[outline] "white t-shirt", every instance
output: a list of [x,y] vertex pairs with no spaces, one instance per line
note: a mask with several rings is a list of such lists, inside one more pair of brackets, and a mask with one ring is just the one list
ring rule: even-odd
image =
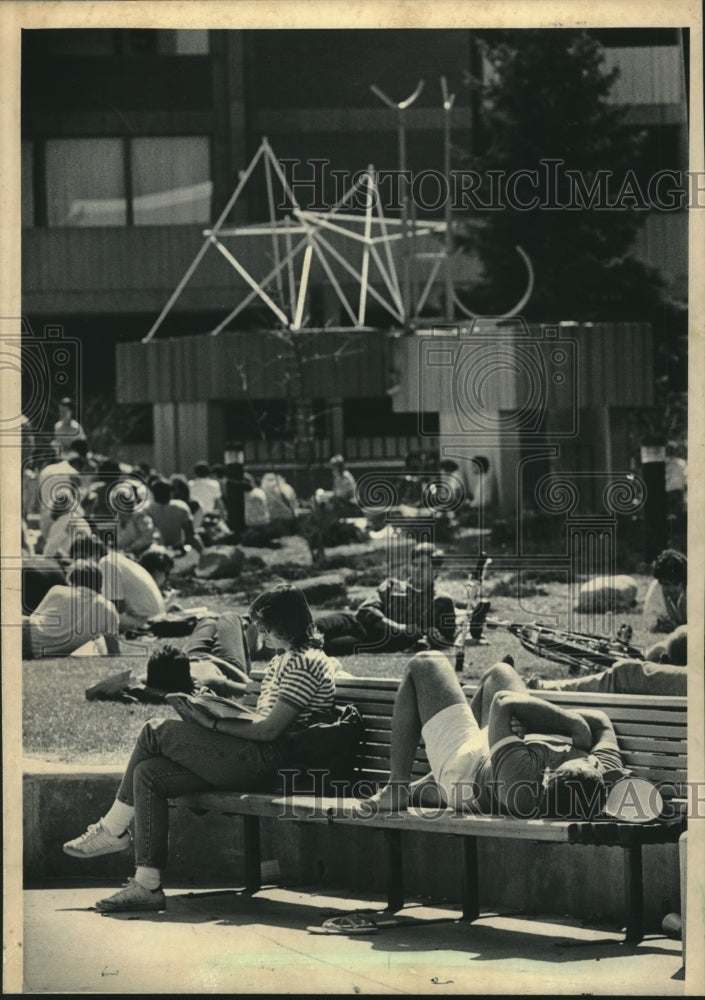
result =
[[164,598],[151,574],[136,562],[130,559],[120,552],[112,551],[102,558],[99,563],[103,578],[102,594],[110,602],[124,601],[125,607],[120,617],[122,625],[142,623],[155,616],[165,612]]
[[80,537],[91,537],[92,529],[84,517],[82,509],[78,509],[64,514],[50,522],[44,545],[43,554],[48,557],[68,557],[73,542]]
[[210,512],[215,510],[217,501],[222,499],[222,492],[220,484],[216,479],[205,477],[193,479],[189,481],[190,498],[199,504],[204,513]]
[[254,487],[251,491],[245,493],[244,502],[246,526],[250,527],[267,524],[270,520],[268,504],[266,495],[262,489],[258,487]]
[[66,490],[75,489],[76,494],[80,493],[81,475],[68,461],[63,460],[48,465],[39,471],[37,481],[37,491],[41,533],[46,540],[52,521],[52,501],[54,497],[61,497]]
[[650,583],[645,596],[643,612],[643,625],[650,631],[657,631],[659,619],[669,620],[673,623],[673,627],[685,623],[684,608],[685,603],[683,599],[676,605],[667,598],[659,581],[654,578]]
[[90,640],[102,635],[119,635],[119,620],[117,612],[113,604],[89,588],[55,585],[45,596],[29,619],[32,648],[35,657],[68,655]]

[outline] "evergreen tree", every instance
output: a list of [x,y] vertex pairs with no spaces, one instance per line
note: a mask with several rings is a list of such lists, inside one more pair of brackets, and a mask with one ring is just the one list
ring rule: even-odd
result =
[[[619,70],[606,70],[601,45],[585,31],[556,30],[481,31],[479,43],[491,68],[489,81],[474,84],[480,90],[482,154],[468,163],[484,177],[480,197],[485,204],[494,200],[489,171],[500,171],[507,177],[518,171],[537,171],[536,178],[521,178],[516,187],[516,198],[527,204],[536,195],[539,205],[528,209],[511,206],[505,187],[499,189],[500,210],[472,211],[470,218],[475,223],[464,243],[477,252],[483,264],[484,280],[467,302],[474,310],[487,314],[500,314],[517,303],[526,286],[526,268],[514,249],[519,243],[529,255],[535,272],[535,289],[523,315],[535,320],[663,320],[662,285],[657,273],[628,254],[645,213],[637,209],[643,186],[630,184],[630,177],[636,180],[643,134],[624,124],[622,110],[607,100]],[[566,205],[576,190],[565,171],[577,171],[587,192],[597,180],[599,171],[609,171],[609,201],[622,194],[620,208],[549,208],[549,204]]]

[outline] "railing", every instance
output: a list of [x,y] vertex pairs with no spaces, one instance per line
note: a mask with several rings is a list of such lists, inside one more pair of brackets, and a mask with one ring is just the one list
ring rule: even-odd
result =
[[[429,449],[430,443],[413,435],[393,436],[351,437],[345,439],[343,453],[348,463],[354,463],[358,461],[371,462],[403,462],[408,452]],[[300,464],[302,453],[297,457],[294,442],[277,440],[270,441],[256,440],[244,440],[245,463],[249,466],[270,465],[283,466]],[[325,464],[336,451],[328,438],[314,438],[310,444],[310,461]]]

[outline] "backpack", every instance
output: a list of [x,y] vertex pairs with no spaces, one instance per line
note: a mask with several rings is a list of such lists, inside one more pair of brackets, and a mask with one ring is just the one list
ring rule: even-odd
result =
[[324,794],[329,790],[331,780],[352,782],[354,775],[356,756],[364,734],[364,722],[359,711],[354,704],[334,706],[328,718],[311,722],[306,728],[283,736],[278,744],[284,758],[275,790],[282,791],[282,785],[292,790],[291,777],[285,778],[280,773],[284,770],[298,770],[301,774],[294,776],[293,792],[310,793],[320,788],[320,776],[316,789],[314,777],[308,773],[311,769],[327,771],[323,781]]

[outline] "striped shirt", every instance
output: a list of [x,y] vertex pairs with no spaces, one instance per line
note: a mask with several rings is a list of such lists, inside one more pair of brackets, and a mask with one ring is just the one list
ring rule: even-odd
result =
[[258,715],[265,717],[270,714],[278,699],[300,711],[295,725],[306,724],[314,714],[331,712],[335,691],[333,665],[330,659],[321,649],[308,648],[304,650],[292,650],[274,656],[263,678],[256,709]]

